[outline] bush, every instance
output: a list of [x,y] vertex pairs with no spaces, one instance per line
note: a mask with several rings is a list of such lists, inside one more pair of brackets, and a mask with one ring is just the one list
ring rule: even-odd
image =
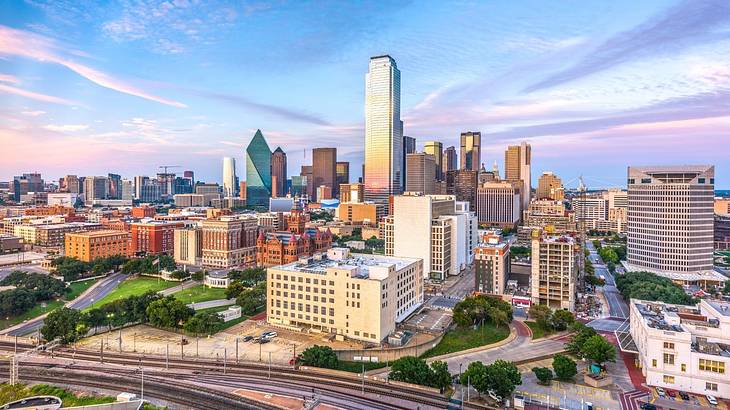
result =
[[695,303],[695,299],[685,293],[682,287],[676,284],[667,278],[661,277],[649,272],[629,272],[623,275],[619,275],[616,279],[616,286],[626,300],[637,299],[652,301],[660,301],[665,303],[674,304],[691,305]]
[[545,385],[549,385],[553,378],[553,373],[550,368],[542,367],[535,367],[532,369],[539,383]]
[[322,368],[337,369],[339,361],[333,349],[328,346],[323,346],[315,345],[306,349],[298,356],[298,360],[302,365]]
[[569,380],[573,378],[577,373],[577,365],[575,361],[566,356],[561,354],[554,355],[554,358],[552,364],[553,369],[555,373],[556,378],[560,380]]

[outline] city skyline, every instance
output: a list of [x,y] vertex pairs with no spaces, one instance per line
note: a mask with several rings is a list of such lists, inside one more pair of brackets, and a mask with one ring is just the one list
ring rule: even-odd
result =
[[[397,61],[401,74],[403,134],[416,137],[418,150],[431,139],[457,148],[460,133],[471,130],[482,132],[482,162],[488,166],[497,158],[501,167],[504,148],[524,140],[534,146],[533,179],[549,169],[561,177],[568,187],[575,187],[577,175],[584,174],[590,186],[624,186],[627,165],[717,163],[717,189],[729,189],[729,171],[721,166],[727,153],[717,149],[729,129],[730,75],[724,63],[730,55],[727,36],[730,14],[726,2],[643,2],[626,13],[629,2],[598,7],[553,5],[512,6],[505,3],[466,5],[460,7],[397,5],[386,8],[369,5],[317,6],[317,11],[301,5],[248,5],[188,2],[123,4],[118,8],[93,5],[72,7],[41,1],[37,2],[6,2],[0,5],[0,99],[0,146],[11,148],[0,165],[0,181],[27,172],[40,171],[47,182],[63,175],[155,175],[158,165],[174,163],[195,171],[198,180],[222,182],[221,158],[236,157],[242,175],[243,151],[259,127],[272,147],[283,146],[288,158],[290,175],[311,160],[311,151],[303,158],[305,147],[337,147],[340,160],[351,162],[353,181],[359,176],[364,150],[364,78],[369,57],[388,53]],[[485,30],[454,24],[466,16],[483,18]],[[276,33],[283,22],[292,29]]]

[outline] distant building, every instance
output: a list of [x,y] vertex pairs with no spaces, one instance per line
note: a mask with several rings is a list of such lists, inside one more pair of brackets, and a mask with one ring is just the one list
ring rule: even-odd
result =
[[224,196],[228,197],[235,196],[239,193],[237,191],[238,187],[238,179],[236,173],[236,165],[235,158],[231,157],[223,157],[223,186]]
[[730,198],[721,198],[719,197],[714,199],[714,213],[720,215],[726,215],[730,214]]
[[317,229],[307,229],[300,235],[289,232],[278,231],[265,233],[261,232],[257,240],[256,249],[256,261],[258,266],[264,267],[268,267],[285,264],[297,261],[301,257],[311,256],[318,252],[326,252],[332,245],[332,235],[327,231],[321,232]]
[[418,192],[424,194],[435,194],[435,184],[436,180],[435,175],[437,165],[433,155],[425,153],[412,153],[406,155],[406,179],[405,192]]
[[271,161],[272,194],[272,197],[284,197],[287,193],[287,154],[279,147],[277,147],[272,154]]
[[352,224],[377,224],[377,212],[376,205],[372,203],[353,203],[348,202],[344,203],[340,203],[334,216],[341,221]]
[[66,233],[65,238],[65,256],[69,257],[73,257],[85,262],[90,262],[98,258],[113,256],[130,256],[129,248],[130,236],[128,232],[109,230],[97,230],[94,231]]
[[14,177],[13,184],[13,194],[15,202],[21,202],[21,196],[29,193],[30,192],[41,192],[45,191],[45,185],[40,173],[24,173],[23,175]]
[[[402,140],[401,174],[403,179],[402,186],[405,187],[407,182],[407,155],[416,152],[416,139],[413,137],[403,135]],[[364,164],[363,162],[363,176],[365,175]]]
[[488,236],[481,241],[474,250],[475,268],[475,286],[474,291],[482,293],[500,295],[505,294],[505,288],[510,272],[510,244],[501,240],[500,235],[493,234]]
[[719,250],[730,250],[730,214],[715,214],[714,219],[714,249]]
[[442,175],[445,176],[448,171],[452,171],[458,169],[458,157],[456,152],[456,148],[454,146],[450,146],[445,149],[443,153],[442,164]]
[[266,207],[272,192],[271,161],[272,153],[261,131],[257,130],[252,140],[249,144],[246,150],[246,187],[247,191],[246,200],[248,205]]
[[95,200],[99,200],[108,199],[108,189],[109,187],[107,177],[101,176],[86,176],[84,182],[84,187],[85,203],[90,204]]
[[548,199],[560,201],[564,199],[564,188],[559,177],[550,171],[546,171],[538,178],[538,187],[536,193],[536,199]]
[[255,265],[257,222],[256,218],[252,216],[221,216],[216,219],[208,219],[201,222],[202,236],[202,263],[204,267],[214,268],[251,267]]
[[465,170],[462,169],[448,172],[446,178],[446,184],[447,194],[455,196],[457,201],[463,201],[468,202],[472,210],[476,209],[476,194],[478,183],[478,170]]
[[350,184],[340,184],[340,203],[356,203],[363,202],[364,198],[364,185],[361,183],[354,183]]
[[68,223],[36,224],[26,225],[18,225],[14,227],[14,236],[22,238],[24,243],[47,247],[60,247],[64,246],[65,236],[68,233],[73,232],[97,230],[103,227],[99,224],[95,223],[77,222],[70,222]]
[[481,164],[481,132],[472,132],[470,131],[461,133],[460,142],[461,142],[460,161],[460,165],[459,169],[464,170],[478,171]]
[[[319,202],[323,199],[330,199],[338,195],[339,186],[336,182],[336,164],[337,152],[336,148],[314,148],[312,151],[313,161],[312,165],[313,183],[317,190],[314,200]],[[319,197],[319,189],[323,186],[329,189],[329,196],[325,198]]]
[[131,213],[132,218],[152,218],[156,215],[156,211],[154,207],[150,206],[141,206],[132,208]]
[[476,189],[476,213],[480,224],[509,228],[515,227],[520,220],[521,208],[521,198],[519,190],[513,184],[506,181],[484,183]]
[[523,142],[519,145],[509,146],[505,152],[505,180],[519,185],[521,197],[521,209],[527,209],[531,199],[531,145]]
[[570,236],[565,235],[553,236],[535,231],[532,239],[531,264],[531,291],[532,303],[546,305],[553,309],[566,309],[573,312],[575,308],[576,288],[580,253],[583,252],[579,244]]
[[[350,172],[349,167],[350,163],[346,161],[336,161],[336,184],[338,187],[343,184],[350,184]],[[339,195],[339,190],[338,193]]]
[[424,146],[424,153],[431,155],[434,159],[435,165],[434,176],[435,180],[441,181],[444,180],[443,159],[443,144],[438,141],[427,141]]
[[135,222],[131,224],[131,253],[137,255],[153,255],[158,254],[173,255],[174,245],[174,231],[183,227],[185,222],[179,221],[146,220],[141,222]]

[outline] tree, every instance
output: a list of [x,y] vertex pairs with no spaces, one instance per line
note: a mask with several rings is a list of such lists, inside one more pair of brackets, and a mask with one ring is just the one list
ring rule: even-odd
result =
[[194,310],[186,306],[185,303],[172,296],[167,296],[149,304],[146,310],[148,320],[152,325],[160,327],[169,328],[177,327],[189,319],[194,314]]
[[500,309],[495,307],[490,307],[488,311],[488,316],[490,320],[495,326],[500,327],[507,326],[509,323],[509,319],[507,313]]
[[486,367],[487,385],[489,390],[493,392],[498,396],[504,399],[510,396],[514,391],[516,387],[522,383],[520,372],[517,368],[514,363],[501,360],[496,360],[495,362],[487,366]]
[[64,307],[50,312],[44,320],[44,325],[41,329],[41,333],[47,341],[58,339],[64,344],[75,342],[82,335],[84,327],[81,321],[81,313],[77,310]]
[[572,330],[575,332],[568,343],[565,344],[565,347],[568,352],[579,357],[583,357],[582,352],[582,348],[585,342],[590,338],[598,334],[594,329],[583,324],[579,322],[575,322],[572,326]]
[[577,365],[575,361],[566,356],[561,354],[554,355],[554,358],[552,364],[553,369],[557,378],[560,380],[569,380],[573,378],[577,373]]
[[531,318],[533,318],[539,327],[546,330],[550,329],[552,313],[551,309],[547,305],[533,304],[529,309],[528,313]]
[[467,368],[462,374],[460,380],[460,382],[463,386],[468,384],[474,387],[479,394],[486,393],[489,387],[487,383],[487,370],[485,365],[481,361],[470,362]]
[[653,301],[660,301],[671,304],[677,304],[690,305],[695,303],[694,298],[686,294],[681,286],[676,284],[667,278],[661,277],[649,272],[630,272],[616,277],[616,286],[624,298],[628,300],[632,298]]
[[[484,320],[488,320],[497,326],[504,324],[509,324],[512,320],[512,308],[510,304],[500,299],[483,295],[468,297],[456,304],[453,310],[453,319],[456,324],[461,327],[470,326],[479,323]],[[492,308],[504,313],[503,315],[495,311],[491,311]]]
[[205,273],[201,271],[197,272],[195,272],[191,274],[191,279],[197,281],[202,281],[204,278]]
[[198,313],[187,320],[184,324],[183,329],[188,332],[198,334],[214,334],[224,322],[222,318],[216,313]]
[[606,282],[602,279],[593,275],[588,275],[584,278],[586,278],[586,283],[587,283],[593,286],[604,286]]
[[724,283],[723,294],[728,295],[730,295],[730,280],[726,280]]
[[539,383],[545,385],[549,385],[553,378],[553,374],[552,370],[546,367],[534,367],[532,370],[537,378]]
[[432,381],[432,373],[431,368],[427,365],[425,360],[412,356],[406,356],[395,360],[392,364],[389,378],[393,380],[416,384],[430,386]]
[[338,367],[339,361],[336,354],[332,348],[328,346],[324,346],[314,345],[304,350],[298,357],[298,361],[305,366],[310,366],[322,368],[336,369]]
[[443,361],[433,361],[430,366],[433,374],[431,386],[438,388],[442,392],[449,387],[452,383],[452,376],[448,369],[448,364]]
[[172,272],[170,276],[175,279],[179,280],[183,280],[189,277],[191,273],[181,270],[176,270]]
[[236,298],[242,293],[246,290],[246,288],[241,282],[235,281],[230,283],[225,292],[225,297],[228,299],[232,299]]
[[262,282],[255,287],[244,291],[237,297],[236,302],[242,309],[242,313],[246,315],[253,315],[260,307],[265,306],[266,300],[266,282]]
[[575,319],[572,313],[566,310],[560,309],[553,312],[551,320],[551,325],[555,330],[562,331],[567,329],[575,320]]
[[586,340],[581,349],[581,352],[583,356],[602,366],[603,363],[609,361],[614,362],[615,360],[616,352],[614,346],[607,341],[602,335],[595,335]]
[[33,292],[24,288],[17,288],[0,292],[0,317],[15,316],[23,313],[32,308],[36,303],[36,298]]

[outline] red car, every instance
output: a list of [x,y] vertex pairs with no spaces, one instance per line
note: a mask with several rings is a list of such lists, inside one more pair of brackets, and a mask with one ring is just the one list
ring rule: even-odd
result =
[[676,396],[676,392],[673,390],[667,389],[667,392],[670,397],[675,398]]

